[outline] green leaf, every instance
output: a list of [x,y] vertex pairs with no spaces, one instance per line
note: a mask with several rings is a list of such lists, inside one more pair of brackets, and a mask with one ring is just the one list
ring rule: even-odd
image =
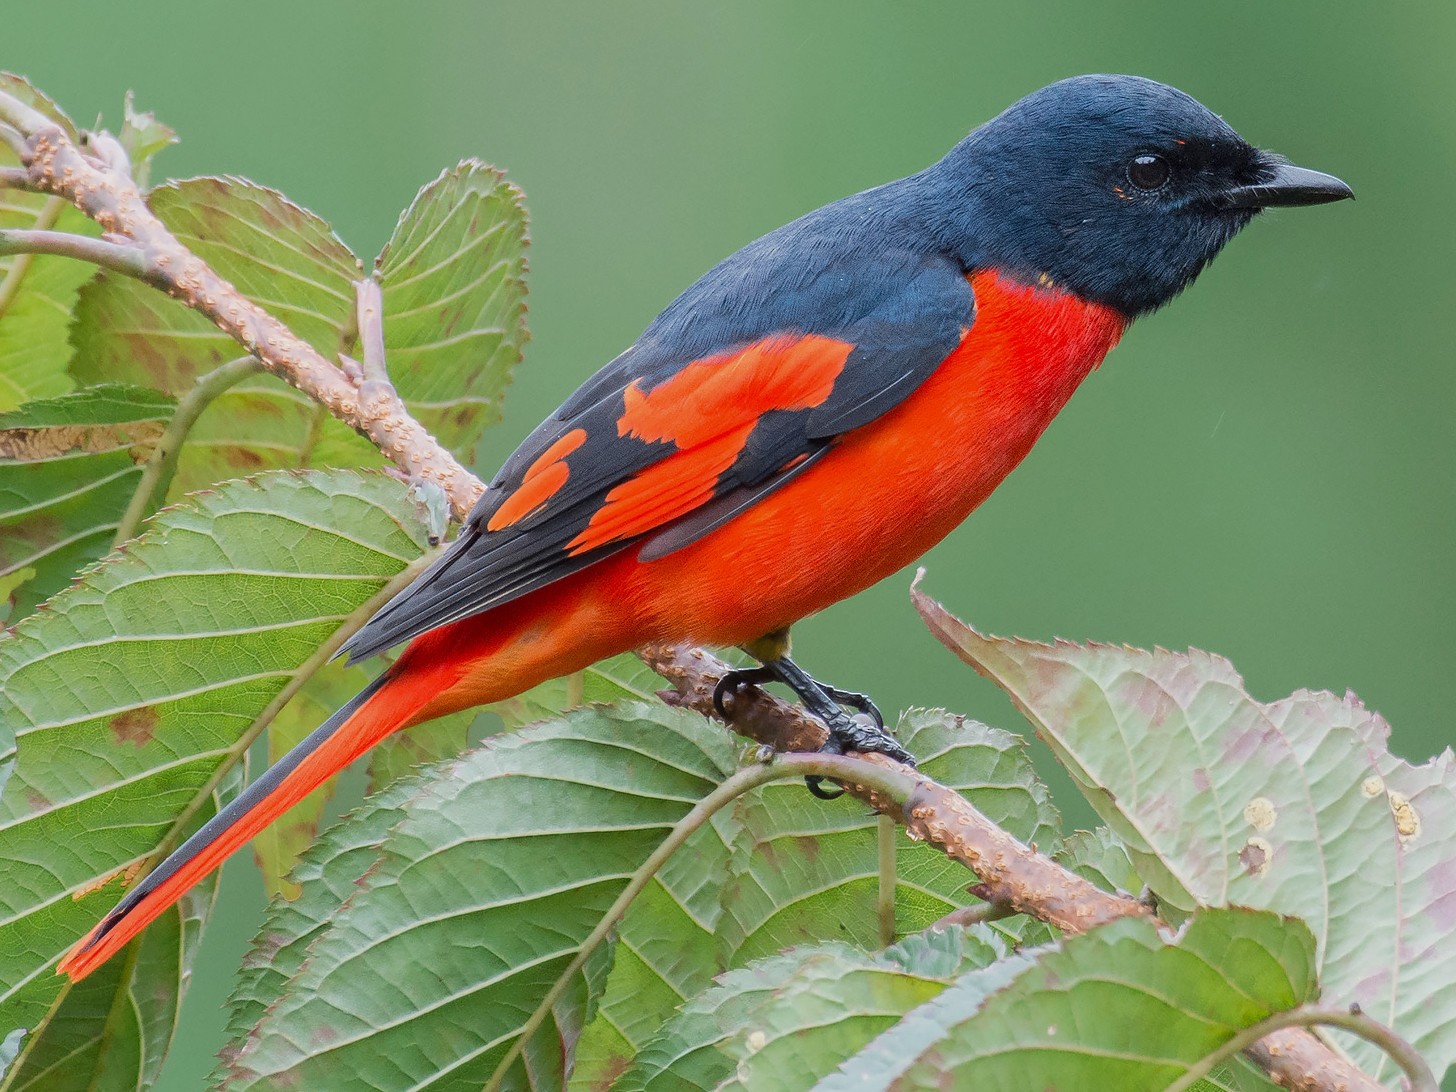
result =
[[[63,996],[58,1011],[27,1041],[25,1056],[5,1087],[7,1092],[93,1092],[149,1089],[157,1080],[177,1025],[178,1013],[205,920],[215,899],[219,875],[215,872],[189,891],[122,952]],[[190,834],[236,794],[241,784],[241,769],[236,766],[186,828]]]
[[838,942],[797,948],[727,973],[713,987],[688,1001],[647,1046],[615,1086],[621,1092],[658,1092],[685,1088],[758,1089],[771,1092],[808,1088],[906,1014],[942,992],[955,975],[969,968],[986,966],[1005,953],[1001,948],[956,928],[874,955]]
[[8,590],[13,620],[68,583],[77,571],[105,552],[142,473],[140,463],[148,457],[173,410],[173,400],[157,391],[111,384],[34,402],[0,416],[0,577],[27,571],[32,575]]
[[1051,1088],[1156,1092],[1223,1047],[1239,1030],[1310,1000],[1316,994],[1314,938],[1304,924],[1264,911],[1227,909],[1199,911],[1175,939],[1169,940],[1148,919],[1122,919],[1038,952],[1034,961],[1004,962],[968,975],[876,1039],[819,1087],[827,1091],[971,1086],[991,1092]]
[[18,99],[58,124],[70,140],[74,143],[80,143],[80,136],[73,122],[54,100],[37,88],[25,77],[6,71],[0,73],[0,90]]
[[[1307,920],[1318,939],[1321,988],[1330,1004],[1357,1004],[1417,1046],[1438,1074],[1456,1058],[1456,842],[1445,834],[1456,829],[1456,781],[1451,750],[1417,768],[1388,753],[1388,724],[1353,697],[1302,691],[1270,705],[1255,701],[1228,660],[1203,652],[1147,652],[1122,646],[1039,643],[983,636],[920,595],[916,605],[942,641],[1009,692],[1058,755],[1163,904],[1186,912],[1197,906],[1235,904],[1271,909]],[[1361,1067],[1386,1082],[1396,1079],[1395,1065],[1371,1044],[1342,1036],[1340,1042]]]
[[[33,400],[63,394],[74,385],[65,372],[69,356],[65,337],[79,289],[93,276],[95,269],[89,263],[60,256],[23,254],[0,257],[0,412]],[[0,189],[0,229],[51,229],[92,236],[100,235],[101,229],[62,198],[13,189]],[[58,121],[74,142],[78,137],[74,127],[57,106],[21,77],[0,72],[0,88]],[[20,161],[8,145],[0,144],[0,166],[16,166]]]
[[[725,966],[725,956],[716,934],[722,920],[724,893],[731,876],[732,847],[743,831],[731,809],[723,809],[686,841],[634,902],[618,929],[614,963],[595,1019],[588,1026],[579,1041],[571,1084],[572,1089],[606,1089],[685,999],[702,991]],[[731,739],[719,755],[721,775],[731,774]]]
[[1144,886],[1133,866],[1127,850],[1120,840],[1106,827],[1099,827],[1093,831],[1078,831],[1068,837],[1056,857],[1059,864],[1110,893],[1120,893],[1138,896]]
[[[225,1086],[229,1090],[284,1087],[359,1089],[480,1088],[532,1012],[636,870],[676,823],[720,781],[732,757],[726,733],[696,716],[639,704],[616,709],[583,709],[560,721],[490,738],[481,749],[389,789],[391,811],[377,857],[340,905],[304,894],[284,932],[270,929],[293,977],[281,988],[257,998],[267,1008],[247,1039],[234,1045]],[[507,1078],[506,1087],[559,1088],[601,982],[577,980]],[[303,963],[293,939],[312,932]],[[396,794],[423,787],[403,804]]]
[[607,704],[626,700],[655,701],[655,692],[662,687],[662,679],[633,654],[621,654],[598,663],[576,674],[546,681],[521,694],[488,706],[511,728],[532,724],[586,704]]
[[133,93],[129,90],[124,97],[122,126],[118,138],[130,161],[132,175],[138,186],[145,190],[149,179],[151,160],[160,152],[170,145],[178,142],[178,136],[175,130],[157,120],[152,112],[139,112],[135,110]]
[[468,461],[482,430],[500,419],[503,395],[528,337],[525,319],[526,217],[522,194],[498,169],[467,159],[423,188],[403,216],[376,263],[383,294],[386,353],[391,381],[411,412],[437,439]]
[[[150,207],[179,240],[248,298],[279,319],[329,360],[353,337],[354,281],[361,277],[358,260],[321,219],[272,190],[235,178],[199,178],[160,186],[147,195]],[[156,387],[180,397],[199,376],[244,353],[241,347],[204,317],[142,282],[104,271],[81,293],[71,333],[71,373],[80,383],[120,380]],[[188,436],[170,497],[259,469],[297,467],[312,449],[320,431],[350,436],[353,456],[334,465],[378,462],[378,454],[298,391],[269,375],[259,375],[230,388],[206,409]]]
[[[226,485],[160,514],[142,537],[95,568],[0,640],[0,724],[13,725],[20,742],[16,767],[0,798],[0,858],[8,863],[0,892],[0,1027],[40,1027],[66,984],[49,971],[59,956],[111,906],[129,877],[177,830],[178,818],[207,796],[216,777],[240,759],[259,718],[282,690],[309,670],[321,644],[422,550],[403,484],[384,475],[340,471],[278,474]],[[175,977],[147,988],[176,990]]]
[[[734,966],[788,946],[834,937],[869,948],[879,945],[876,901],[878,886],[877,818],[851,798],[829,805],[810,796],[801,785],[781,781],[741,800],[738,811],[747,833],[740,841],[721,934]],[[936,780],[966,794],[973,805],[1017,837],[1051,850],[1056,840],[1057,816],[1044,786],[1035,778],[1020,737],[941,711],[907,711],[898,727],[899,740],[921,759],[920,768]],[[976,878],[961,865],[933,849],[911,841],[898,834],[897,930],[902,934],[923,929],[954,908],[978,901],[964,891]]]
[[309,947],[356,890],[357,880],[373,868],[387,833],[404,817],[403,803],[429,790],[423,780],[405,778],[391,784],[333,826],[303,852],[292,875],[302,890],[297,900],[275,898],[245,960],[230,998],[228,1029],[231,1040],[221,1055],[213,1081],[223,1081],[254,1026],[262,1019],[269,1004],[279,996],[303,964]]

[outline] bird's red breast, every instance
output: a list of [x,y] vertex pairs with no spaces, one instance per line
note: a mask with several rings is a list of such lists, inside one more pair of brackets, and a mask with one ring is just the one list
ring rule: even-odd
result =
[[[665,557],[643,562],[633,547],[520,600],[426,634],[409,650],[408,659],[449,673],[433,682],[439,693],[415,720],[514,694],[525,680],[582,668],[604,654],[662,639],[726,645],[747,642],[852,595],[912,562],[959,524],[1015,468],[1080,383],[1116,344],[1126,324],[1121,314],[1050,286],[1025,285],[990,271],[972,275],[976,320],[956,348],[915,392],[894,410],[836,440],[832,453],[710,534]],[[680,490],[709,491],[716,471],[683,463]],[[743,402],[765,397],[758,385],[736,392]],[[613,515],[614,526],[631,523],[631,507]],[[744,374],[763,380],[758,368]]]

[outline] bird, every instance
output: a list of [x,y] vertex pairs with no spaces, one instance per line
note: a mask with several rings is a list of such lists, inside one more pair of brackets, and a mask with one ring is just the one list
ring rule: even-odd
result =
[[391,665],[144,877],[57,965],[75,981],[86,976],[275,818],[388,734],[454,711],[503,699],[612,655],[664,640],[742,648],[761,665],[724,678],[719,704],[742,682],[784,681],[829,731],[829,751],[878,751],[911,762],[866,696],[817,682],[790,657],[790,626],[904,568],[960,524],[1008,475],[1133,321],[1173,300],[1261,209],[1334,202],[1354,196],[1348,184],[1251,145],[1210,109],[1170,85],[1132,75],[1085,75],[1058,81],[1017,101],[921,171],[825,205],[748,244],[704,274],[660,313],[633,344],[599,370],[519,444],[442,554],[342,645],[353,661],[408,643]]

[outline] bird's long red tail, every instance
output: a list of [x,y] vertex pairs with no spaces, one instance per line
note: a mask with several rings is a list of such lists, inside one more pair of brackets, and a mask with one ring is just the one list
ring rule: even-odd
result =
[[57,969],[77,981],[98,967],[177,901],[187,891],[286,810],[410,718],[423,701],[415,687],[389,686],[390,672],[385,672],[258,778],[161,863],[61,960]]

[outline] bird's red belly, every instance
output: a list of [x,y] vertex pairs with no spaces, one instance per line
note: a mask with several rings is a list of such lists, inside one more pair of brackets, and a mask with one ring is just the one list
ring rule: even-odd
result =
[[739,644],[799,619],[867,587],[915,560],[967,517],[1018,464],[1082,380],[1116,343],[1126,322],[1117,312],[1056,290],[1022,286],[990,272],[972,276],[977,308],[974,323],[964,340],[928,380],[894,411],[838,440],[836,449],[807,471],[725,526],[686,548],[650,563],[636,563],[632,550],[618,562],[621,597],[650,637],[718,644]]

